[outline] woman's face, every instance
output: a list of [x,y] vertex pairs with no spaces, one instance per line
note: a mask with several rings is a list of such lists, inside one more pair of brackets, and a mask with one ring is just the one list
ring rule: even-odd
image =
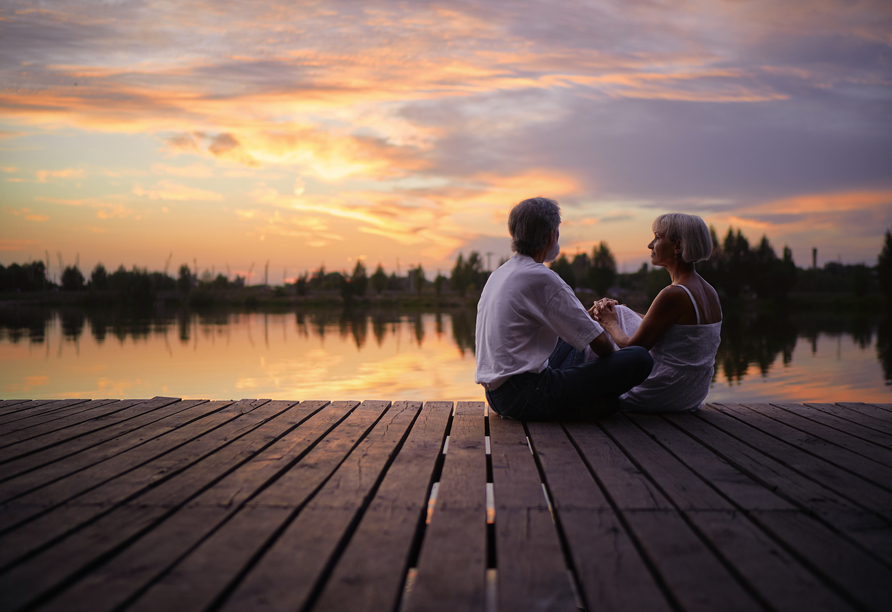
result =
[[676,244],[667,237],[659,232],[655,232],[653,240],[647,245],[651,252],[651,264],[657,266],[661,266],[665,267],[667,264],[672,262],[675,257]]

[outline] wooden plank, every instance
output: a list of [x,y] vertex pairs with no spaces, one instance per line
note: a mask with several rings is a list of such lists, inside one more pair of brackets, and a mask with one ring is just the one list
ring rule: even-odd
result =
[[[753,598],[749,585],[740,581],[739,576],[696,524],[684,519],[693,511],[723,511],[729,516],[734,507],[718,494],[687,467],[625,417],[600,421],[600,427],[610,436],[610,440],[622,450],[631,469],[633,462],[638,469],[631,478],[652,481],[672,505],[672,509],[628,509],[624,514],[639,543],[684,610],[758,610],[761,602]],[[630,505],[619,497],[629,489],[625,487],[614,490],[605,482],[606,493],[617,501],[618,506]],[[578,441],[580,449],[600,477],[599,467],[587,454],[589,445]],[[568,430],[575,440],[579,426]]]
[[[683,511],[688,521],[709,543],[749,588],[757,591],[761,604],[776,610],[818,609],[823,610],[849,610],[853,607],[825,585],[825,581],[817,577],[801,565],[775,541],[750,521],[740,508],[791,512],[795,508],[774,494],[760,487],[750,479],[724,462],[713,453],[656,415],[629,415],[643,431],[673,455],[672,459],[654,457],[660,464],[660,470],[651,470],[650,462],[641,462],[642,466],[677,503],[687,499],[687,492],[679,492],[674,478],[664,483],[666,473],[678,470],[683,464],[723,492],[736,507],[730,511],[701,510],[694,508]],[[697,418],[692,415],[679,415],[673,418]]]
[[[139,550],[140,536],[153,533],[151,529],[177,510],[158,501],[173,501],[170,495],[156,494],[172,481],[167,479],[127,504],[109,507],[96,505],[66,506],[69,533],[53,546],[14,568],[11,573],[19,581],[10,588],[19,600],[46,601],[74,583],[74,588],[48,605],[97,610],[101,601],[110,602],[124,598],[136,588],[133,578],[124,586],[107,576],[109,565],[101,565],[112,559],[111,567],[117,567],[117,562],[138,574],[145,569],[128,565],[128,554],[132,560],[134,551],[139,551],[144,563],[151,559],[151,551]],[[187,480],[191,486],[179,489],[188,497],[178,500],[181,505],[196,496],[233,469],[254,457],[258,451],[273,444],[283,432],[290,431],[318,409],[319,403],[289,409],[294,402],[253,402],[249,400],[236,404],[242,408],[259,403],[255,409],[245,413],[238,412],[239,418],[213,431],[217,445],[213,453],[200,457],[206,449],[195,447],[206,441],[200,439],[194,444],[177,449],[182,453],[191,455],[201,469],[185,470],[171,480]],[[188,541],[190,533],[175,533],[175,542]],[[225,508],[210,508],[204,518],[211,520],[216,509],[225,515]],[[97,579],[102,586],[100,599],[92,586]],[[76,582],[96,566],[97,570],[87,575],[88,580]],[[0,575],[0,583],[6,579],[6,575]]]
[[[748,404],[744,405],[725,405],[735,414],[739,415],[746,422],[753,424],[766,433],[806,452],[824,459],[844,469],[881,487],[888,489],[892,486],[892,468],[863,455],[858,451],[867,445],[835,430],[808,421],[767,404]],[[890,461],[892,461],[892,450],[886,450]]]
[[[205,402],[167,418],[181,425],[163,435],[135,448],[27,493],[7,504],[29,508],[31,512],[29,519],[34,519],[26,525],[29,541],[42,542],[59,535],[60,526],[52,517],[52,510],[76,499],[80,505],[102,497],[107,487],[119,487],[114,481],[133,470],[158,460],[167,453],[238,417],[240,409],[248,407],[228,402]],[[0,558],[0,564],[5,562],[10,548],[3,545],[8,533],[13,533],[20,527],[3,522],[5,515],[0,515]],[[152,470],[151,466],[143,469]]]
[[[128,609],[133,611],[181,608],[199,610],[216,603],[235,583],[258,557],[269,548],[290,522],[322,488],[343,463],[370,433],[390,402],[366,401],[352,412],[331,432],[296,463],[254,497],[249,499],[222,524],[212,526],[197,522],[193,509],[206,507],[200,498],[179,512],[169,523],[174,524],[192,523],[198,535],[207,534],[182,559],[160,575]],[[155,530],[145,544],[155,559],[162,555],[168,556],[171,548],[181,548],[181,543],[170,542],[161,531]],[[372,482],[377,474],[371,474]],[[377,432],[387,429],[386,425]]]
[[[118,422],[141,415],[147,412],[181,402],[175,398],[157,398],[146,402],[134,401],[125,401],[121,402],[114,414],[100,415],[98,419],[84,419],[80,422],[58,430],[46,431],[29,439],[21,440],[0,449],[0,462],[7,463],[19,458],[32,455],[75,439],[93,431],[99,431],[113,425]],[[205,400],[187,400],[189,406]]]
[[314,612],[350,610],[356,612],[396,609],[407,572],[407,564],[417,532],[427,510],[428,494],[453,407],[453,402],[426,402],[408,436],[341,556],[313,608]]
[[711,449],[706,447],[680,429],[677,424],[697,420],[696,416],[690,413],[668,415],[632,414],[625,415],[648,435],[685,464],[689,469],[697,474],[728,499],[737,507],[746,510],[758,509],[767,510],[795,510],[795,506],[738,469],[728,463]]
[[[868,550],[892,563],[892,533],[887,522],[874,514],[865,512],[843,497],[819,483],[801,476],[776,458],[768,456],[721,429],[721,425],[735,425],[730,420],[708,406],[693,415],[672,415],[665,418],[735,468],[805,512],[818,516],[825,524],[845,533],[851,540]],[[746,429],[741,425],[742,433],[746,433]]]
[[[890,436],[885,434],[841,418],[829,413],[807,407],[801,404],[776,403],[771,404],[799,417],[803,420],[823,426],[846,434],[854,439],[849,447],[853,450],[857,449],[861,453],[887,465],[892,465],[888,458],[892,453],[890,449]],[[821,431],[825,431],[822,427]]]
[[484,402],[457,402],[449,436],[449,445],[444,461],[433,513],[422,542],[414,586],[406,596],[403,608],[404,612],[423,611],[429,612],[462,610],[466,611],[485,610],[485,578],[487,553],[486,516],[486,471]]
[[887,424],[892,424],[892,413],[889,408],[892,404],[880,404],[857,402],[837,402],[836,405],[841,406],[846,409],[853,411],[863,416],[868,416],[874,419],[879,420]]
[[0,427],[0,449],[21,440],[26,440],[50,431],[63,428],[72,424],[92,419],[107,413],[114,412],[116,408],[121,409],[115,404],[122,404],[119,400],[104,399],[106,400],[91,400],[48,413],[25,417]]
[[539,472],[529,446],[525,430],[521,422],[503,419],[490,412],[489,424],[495,512],[497,586],[498,608],[506,610],[568,610],[575,607],[575,598],[569,572],[564,559],[560,540],[548,506]]
[[[663,592],[658,577],[640,554],[636,543],[604,495],[581,457],[558,423],[527,423],[530,444],[542,468],[557,523],[564,535],[585,609],[611,611],[632,610],[667,611],[673,609]],[[629,495],[636,500],[635,505],[641,505],[641,501],[650,498],[653,508],[667,505],[658,490],[647,488],[632,488]],[[611,463],[618,458],[611,450],[600,455]]]
[[0,416],[0,428],[17,421],[39,415],[65,409],[71,406],[88,402],[90,400],[84,399],[69,399],[65,400],[35,400],[19,406],[16,406],[10,413]]
[[[820,575],[824,584],[832,586],[851,603],[863,609],[881,611],[892,610],[892,571],[889,566],[880,562],[836,533],[804,513],[772,512],[755,511],[751,514],[764,528],[770,530],[776,539],[785,541],[796,551],[802,561],[813,567]],[[804,606],[795,609],[809,609]]]
[[151,401],[123,400],[127,404],[133,404],[126,411],[133,411],[133,415],[126,419],[124,414],[118,413],[115,418],[121,421],[111,426],[79,435],[75,438],[62,437],[58,438],[49,437],[45,440],[46,446],[5,462],[2,468],[4,476],[0,477],[0,482],[10,479],[18,475],[66,459],[63,473],[70,473],[145,442],[152,437],[168,432],[170,427],[157,423],[166,417],[189,408],[204,400],[190,400],[171,403],[159,407]]
[[[360,519],[388,464],[395,454],[400,443],[406,436],[421,406],[420,402],[397,402],[381,419],[338,468],[331,478],[275,540],[226,600],[221,610],[265,610],[304,609],[310,607],[326,576],[336,560],[336,551],[351,538],[353,527]],[[367,550],[367,554],[378,556],[378,550]],[[423,492],[418,501],[423,501]]]
[[884,414],[879,416],[868,414],[859,410],[855,410],[834,404],[822,403],[807,403],[805,406],[831,414],[854,423],[856,423],[887,435],[892,435],[892,424]]
[[5,400],[0,400],[0,415],[4,415],[13,410],[16,406],[20,406],[31,401],[27,399],[7,399]]
[[[725,418],[718,421],[725,430],[733,433],[767,455],[780,458],[783,463],[804,477],[819,482],[824,486],[833,490],[857,505],[892,521],[892,491],[877,485],[861,476],[842,469],[825,458],[812,455],[798,447],[772,436],[761,429],[760,425],[770,427],[773,422],[753,412],[748,412],[745,419],[737,419]],[[717,403],[710,405],[717,411],[730,416],[737,413],[729,406]]]
[[892,403],[880,403],[872,402],[870,405],[892,412]]
[[[0,482],[0,499],[4,503],[8,503],[84,469],[106,462],[127,449],[133,449],[136,445],[144,444],[196,419],[201,418],[214,410],[223,408],[227,403],[208,403],[203,400],[188,400],[181,402],[175,402],[165,399],[140,405],[139,409],[154,412],[155,406],[162,413],[159,417],[167,416],[147,425],[137,433],[129,438],[91,447],[74,457],[68,457],[66,461],[50,463],[39,468],[26,471]],[[35,455],[26,455],[4,466],[4,470],[11,467],[10,476],[24,464],[36,462]],[[47,498],[40,496],[40,503],[45,503]],[[57,449],[63,446],[61,442],[53,447]]]

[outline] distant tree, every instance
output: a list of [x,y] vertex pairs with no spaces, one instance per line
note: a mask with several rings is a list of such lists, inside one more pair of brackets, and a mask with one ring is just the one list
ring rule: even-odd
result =
[[483,261],[478,251],[471,251],[465,263],[467,274],[469,280],[468,289],[472,291],[481,290],[488,276],[483,267]]
[[888,299],[892,300],[892,232],[888,228],[885,234],[883,246],[879,254],[876,267],[879,284],[881,291],[885,294]]
[[565,255],[561,254],[556,260],[551,263],[549,267],[553,271],[568,285],[572,288],[575,288],[576,284],[576,279],[573,267]]
[[365,266],[363,265],[361,261],[357,261],[350,279],[351,285],[351,291],[354,296],[361,297],[366,294],[368,282],[368,278]]
[[865,297],[868,293],[871,282],[871,270],[864,264],[856,264],[851,266],[847,266],[849,269],[849,275],[851,279],[851,289],[853,294],[858,297]]
[[572,267],[576,283],[575,287],[581,287],[590,288],[589,271],[591,267],[591,260],[587,253],[579,253],[572,259]]
[[457,292],[460,296],[464,297],[467,290],[468,282],[465,263],[462,253],[459,253],[456,263],[451,273],[450,282],[452,289]]
[[450,284],[463,298],[467,291],[475,291],[479,289],[484,285],[488,275],[483,269],[483,262],[478,251],[472,251],[466,260],[460,252],[450,278]]
[[308,292],[308,284],[309,272],[305,272],[297,277],[295,284],[295,288],[297,295],[302,296],[306,295]]
[[444,276],[442,274],[438,273],[433,282],[435,294],[438,298],[441,294],[443,285],[448,279]]
[[417,268],[412,269],[410,272],[412,274],[414,287],[417,293],[420,294],[422,290],[424,284],[426,280],[425,273],[420,263]]
[[45,289],[47,285],[46,270],[44,263],[42,261],[23,264],[12,263],[7,267],[0,265],[0,291],[33,291]]
[[63,272],[61,282],[62,280],[62,289],[66,291],[78,291],[83,289],[85,278],[77,266],[67,266]]
[[320,290],[324,288],[326,274],[325,272],[324,265],[320,265],[319,269],[313,272],[312,276],[310,277],[309,284],[312,289]]
[[[193,276],[190,267],[185,263],[180,266],[178,273],[177,286],[178,291],[182,294],[188,294],[192,289],[194,282]],[[123,271],[123,266],[119,269]]]
[[101,262],[96,264],[96,265],[91,273],[90,284],[90,288],[101,291],[108,288],[108,274],[106,269]]
[[609,288],[613,285],[616,278],[616,262],[614,257],[606,243],[602,241],[593,251],[591,266],[589,273],[591,286],[601,297],[605,296]]
[[751,284],[758,297],[763,298],[768,297],[776,293],[776,286],[773,277],[777,268],[778,259],[774,250],[768,241],[767,236],[763,235],[759,245],[755,251],[749,257],[751,261]]
[[721,284],[727,294],[731,297],[738,297],[744,288],[750,284],[752,277],[752,258],[749,243],[739,228],[736,233],[730,227],[722,247],[722,266],[720,266]]
[[371,278],[372,287],[379,296],[387,287],[388,278],[380,262]]

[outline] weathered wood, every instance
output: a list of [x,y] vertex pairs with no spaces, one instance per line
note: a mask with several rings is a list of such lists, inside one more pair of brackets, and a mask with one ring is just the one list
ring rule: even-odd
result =
[[[26,494],[7,505],[25,509],[27,518],[15,524],[7,523],[8,517],[19,517],[20,513],[0,514],[0,522],[3,528],[0,532],[0,566],[66,533],[74,520],[88,520],[108,510],[102,503],[108,504],[113,498],[106,492],[109,487],[121,491],[121,484],[115,480],[140,467],[156,479],[165,477],[164,473],[147,464],[239,416],[240,404],[231,405],[227,402],[203,402],[192,409],[206,411],[199,414],[208,418],[190,419],[188,410],[169,417],[182,422],[182,426],[137,448],[114,457],[109,461],[99,463],[77,473],[76,477],[64,478]],[[123,491],[124,497],[110,503],[123,502],[127,496],[136,494],[149,483],[144,482]],[[60,520],[61,514],[85,518]],[[225,406],[230,409],[227,413],[214,412]]]
[[[804,405],[815,410],[819,410],[838,417],[888,435],[892,435],[892,425],[886,412],[874,407],[872,414],[860,409],[846,408],[840,405],[823,403],[808,403]],[[863,408],[868,405],[858,407]]]
[[[789,422],[791,415],[768,404],[749,404],[747,405],[723,405],[734,414],[768,434],[798,448],[811,455],[819,457],[876,485],[888,489],[892,484],[892,468],[862,455],[841,445],[850,441],[848,437],[833,431],[822,431],[824,438],[799,429]],[[867,446],[863,444],[851,444],[856,447]],[[778,418],[774,418],[774,413],[781,413]]]
[[[866,549],[892,562],[892,533],[887,522],[871,513],[866,513],[848,500],[817,482],[803,477],[780,461],[757,450],[721,429],[731,419],[707,407],[696,414],[695,418],[671,417],[672,422],[705,447],[709,448],[734,467],[805,512],[815,514],[827,525],[831,525]],[[748,432],[744,428],[740,435],[744,435]]]
[[[0,565],[0,610],[102,612],[157,609],[212,610],[483,610],[488,602],[500,609],[575,609],[575,599],[588,610],[702,610],[884,610],[892,606],[892,458],[892,407],[855,403],[708,406],[694,415],[621,415],[595,423],[521,423],[493,416],[489,423],[491,459],[484,452],[484,404],[461,402],[450,419],[451,403],[337,403],[246,400],[235,403],[159,398],[118,401],[0,400],[0,419],[11,433],[0,441],[0,485]],[[487,473],[495,498],[494,525],[486,526]],[[434,480],[438,480],[436,502],[427,505]],[[441,453],[448,432],[448,453]]]
[[[200,400],[188,400],[170,403],[166,405],[156,405],[151,402],[138,402],[121,412],[133,411],[132,415],[116,414],[116,420],[122,419],[114,425],[85,433],[79,433],[75,438],[50,436],[40,442],[46,446],[31,449],[31,445],[37,446],[36,441],[30,441],[29,452],[3,463],[1,481],[10,479],[15,476],[65,459],[62,473],[72,473],[87,466],[139,445],[170,430],[169,426],[159,422],[166,417],[204,402]],[[58,471],[53,478],[59,477]]]
[[105,414],[85,415],[74,415],[81,418],[75,423],[68,423],[66,427],[52,428],[48,431],[42,431],[26,440],[14,442],[0,450],[0,461],[7,462],[23,456],[28,456],[76,439],[90,433],[107,429],[122,421],[173,405],[183,404],[183,408],[200,403],[206,400],[189,400],[185,402],[172,398],[158,398],[148,401],[137,401],[129,400],[118,402],[119,405],[108,407],[114,412]]
[[0,448],[13,444],[22,440],[28,440],[43,434],[107,414],[112,413],[129,405],[117,400],[90,400],[64,409],[40,415],[26,417],[0,427]]
[[495,512],[497,584],[498,608],[506,610],[571,610],[576,604],[567,566],[564,560],[559,535],[553,522],[534,457],[531,452],[524,429],[491,413],[489,424]]
[[0,400],[0,415],[3,415],[14,410],[18,406],[25,404],[31,401],[27,399],[8,399],[6,400]]
[[23,419],[33,418],[34,416],[46,414],[56,411],[63,410],[71,406],[85,403],[89,401],[88,399],[70,399],[66,400],[34,400],[24,404],[16,406],[6,414],[0,415],[0,427],[4,426]]
[[407,569],[408,560],[419,525],[427,508],[427,494],[444,439],[448,422],[453,406],[452,402],[426,402],[409,435],[385,477],[312,610],[336,612],[343,610],[376,612],[380,610],[394,610],[399,600]]
[[892,609],[892,571],[889,566],[879,561],[814,519],[802,513],[776,512],[757,512],[751,514],[765,528],[771,531],[776,539],[785,541],[806,564],[814,568],[826,585],[833,585],[841,596],[865,609],[883,611]]
[[[320,489],[366,435],[390,403],[367,401],[350,413],[329,436],[322,439],[292,467],[281,474],[253,497],[249,498],[221,524],[203,522],[201,513],[193,513],[193,509],[207,506],[200,498],[176,514],[171,524],[191,523],[194,527],[190,540],[197,543],[184,557],[166,571],[128,609],[133,611],[167,609],[178,607],[197,610],[206,608],[239,579],[241,575],[275,540],[293,518]],[[171,549],[179,553],[183,542],[173,543],[161,533],[152,533],[155,546],[169,557]]]
[[[832,436],[834,442],[848,449],[868,457],[885,465],[892,466],[892,450],[889,446],[890,436],[825,412],[809,408],[800,404],[777,403],[773,405],[798,418],[788,420],[782,415],[777,413],[773,414],[773,418],[781,419],[805,431],[812,432],[822,437]],[[829,432],[840,432],[839,436]]]
[[795,510],[793,505],[743,472],[732,466],[713,451],[682,431],[678,425],[698,419],[693,414],[687,413],[668,415],[633,414],[625,415],[651,437],[686,465],[689,469],[697,474],[712,487],[738,507],[745,510],[757,509],[770,510]]
[[[0,586],[9,578],[17,583],[9,587],[8,597],[19,596],[18,584],[29,585],[28,591],[39,596],[64,588],[81,576],[85,567],[99,569],[62,598],[54,601],[67,610],[73,607],[95,610],[125,597],[143,583],[138,582],[140,572],[146,571],[158,545],[144,546],[158,531],[143,533],[172,513],[167,506],[157,503],[160,499],[171,501],[170,495],[152,496],[169,481],[164,481],[127,505],[115,505],[140,492],[118,489],[119,494],[126,497],[115,499],[106,493],[99,496],[107,501],[105,505],[91,504],[66,507],[67,513],[60,517],[58,511],[48,516],[70,532],[57,543],[26,562],[18,565],[8,574],[0,574]],[[292,402],[244,401],[232,406],[241,419],[218,428],[214,432],[218,437],[216,450],[203,456],[198,444],[181,446],[177,452],[187,455],[216,471],[198,470],[198,474],[184,472],[177,476],[191,481],[188,496],[193,497],[231,468],[249,459],[257,449],[269,444],[269,434],[274,438],[295,425],[294,421],[276,419]],[[144,538],[127,548],[108,565],[98,564],[142,534]],[[174,542],[188,541],[187,534],[175,533]],[[125,574],[124,585],[114,579],[129,569],[132,575]],[[95,598],[97,591],[90,587],[98,581],[102,598]],[[270,420],[272,424],[269,432],[259,433]],[[241,412],[253,403],[259,405],[248,413]],[[295,415],[299,419],[315,409],[312,405],[304,414]],[[26,530],[20,529],[12,534],[13,539]],[[210,510],[203,518],[210,520]],[[189,497],[178,500],[182,505]],[[159,524],[167,526],[171,521]]]
[[[530,443],[542,467],[557,522],[564,535],[586,609],[611,611],[632,610],[668,611],[672,609],[648,564],[641,556],[635,542],[601,490],[581,457],[558,423],[528,423]],[[666,506],[658,491],[650,488],[633,488],[629,496],[637,499],[636,506],[650,498],[652,506]],[[621,471],[629,467],[616,464],[618,457],[615,446],[610,450],[597,449],[598,457],[605,459],[605,464]],[[588,426],[572,426],[581,439],[586,436]],[[587,441],[595,442],[599,437],[587,437]],[[598,430],[600,440],[608,439]]]
[[[707,537],[689,520],[683,517],[692,510],[725,511],[729,516],[733,506],[718,494],[689,469],[627,419],[616,418],[602,421],[599,425],[623,451],[627,458],[632,456],[640,471],[633,478],[653,482],[672,504],[672,509],[655,511],[649,509],[629,510],[624,514],[639,543],[663,578],[665,583],[685,610],[712,610],[716,609],[755,610],[759,608],[759,601],[753,599],[746,585],[740,583],[723,558],[711,547]],[[627,491],[626,487],[614,490],[605,482],[606,492],[615,499],[620,507],[630,505],[619,496]],[[691,589],[691,580],[702,580],[707,588]],[[590,461],[599,475],[598,466]],[[666,532],[673,534],[667,539]]]
[[[804,568],[777,543],[752,523],[739,508],[759,508],[790,512],[794,508],[730,466],[659,417],[643,415],[632,415],[632,420],[671,454],[641,453],[629,435],[616,435],[628,450],[634,447],[634,455],[648,475],[682,508],[682,513],[700,536],[740,578],[745,589],[757,592],[759,602],[778,610],[818,609],[823,610],[850,610],[850,606],[819,579]],[[725,483],[720,491],[727,491],[727,498],[736,508],[729,505],[727,510],[708,510],[691,503],[687,479],[681,480],[674,474],[688,472],[681,466],[686,466],[700,477],[705,484]],[[717,502],[710,502],[702,507],[718,506]],[[694,418],[688,414],[676,418]]]
[[[759,424],[770,428],[772,421],[756,413],[750,412],[749,420],[722,419],[722,428],[733,433],[768,456],[783,457],[783,463],[804,477],[813,480],[847,498],[853,503],[892,521],[892,491],[879,486],[859,475],[842,469],[825,458],[813,455],[786,441],[778,439],[760,429]],[[729,415],[738,414],[731,407],[720,404],[710,404],[717,410]]]
[[429,612],[463,610],[467,611],[484,610],[485,601],[486,539],[486,472],[484,404],[480,402],[457,402],[449,436],[449,447],[445,457],[433,513],[422,542],[415,584],[406,597],[403,608],[406,612],[421,611]]
[[[110,467],[109,461],[122,453],[121,446],[120,442],[91,448],[66,461],[50,463],[38,469],[30,470],[0,483],[0,500],[6,503],[16,500],[20,503],[34,503],[35,499],[43,503],[50,502],[53,498],[44,491],[27,498],[29,493],[58,482],[67,476],[85,469],[93,469],[95,473],[103,472]],[[158,437],[190,423],[226,406],[229,402],[210,403],[199,400],[188,400],[167,406],[159,406],[168,417],[140,430],[137,436],[140,445],[144,446],[156,441]],[[64,481],[57,485],[66,487],[84,482],[87,474],[80,474],[77,481]],[[137,446],[131,442],[128,447],[125,441],[125,447],[132,451]],[[131,453],[130,458],[139,459],[139,451]],[[167,410],[168,406],[176,406]]]
[[856,412],[861,416],[866,416],[880,421],[888,425],[892,423],[892,415],[889,408],[892,404],[880,404],[857,402],[837,402],[836,405],[841,406],[846,409]]
[[[275,540],[229,596],[221,610],[297,610],[307,606],[315,589],[320,587],[325,575],[336,560],[336,549],[352,535],[352,527],[359,519],[384,470],[411,426],[420,408],[419,402],[399,402],[387,411],[371,431],[350,453],[332,476]],[[374,556],[377,551],[366,551]]]

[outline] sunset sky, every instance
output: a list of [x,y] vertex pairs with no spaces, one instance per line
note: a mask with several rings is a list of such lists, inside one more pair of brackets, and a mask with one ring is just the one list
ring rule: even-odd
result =
[[892,227],[892,3],[887,0],[655,0],[504,2],[355,2],[34,1],[2,0],[0,21],[0,264],[49,259],[51,275],[77,260],[86,274],[100,261],[108,268],[136,265],[174,273],[181,263],[244,276],[253,264],[253,282],[261,281],[267,260],[271,284],[322,264],[329,270],[351,270],[359,257],[372,269],[380,262],[390,271],[421,263],[431,279],[438,269],[447,274],[459,252],[492,252],[492,263],[509,254],[506,214],[514,203],[533,194],[555,197],[562,205],[561,245],[570,256],[605,239],[627,272],[645,262],[652,217],[671,210],[699,214],[723,236],[731,224],[755,242],[764,232],[778,251],[788,243],[799,266],[811,265],[811,247],[818,247],[820,265],[829,260],[875,264],[885,229]]

